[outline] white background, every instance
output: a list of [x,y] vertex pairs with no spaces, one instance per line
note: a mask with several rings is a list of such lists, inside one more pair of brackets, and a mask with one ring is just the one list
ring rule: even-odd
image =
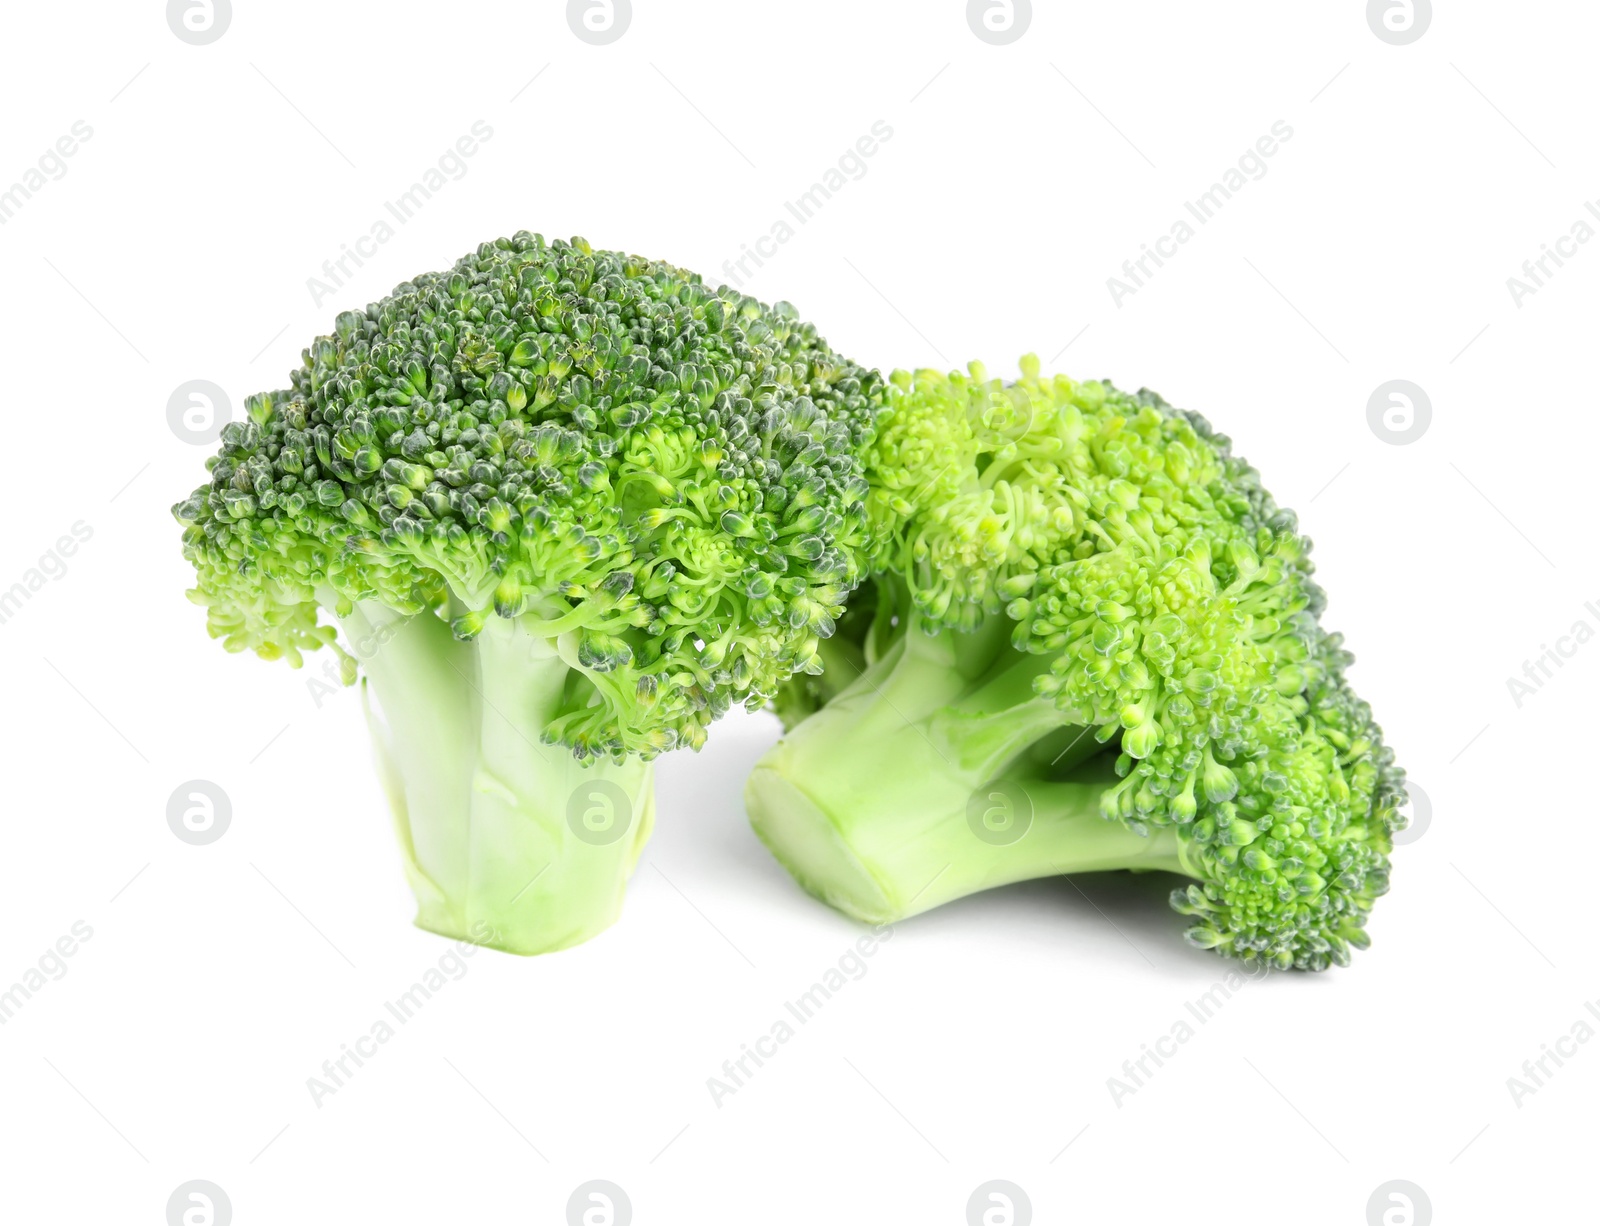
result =
[[[1600,1043],[1590,1043],[1519,1107],[1506,1083],[1600,998],[1593,942],[1592,687],[1600,646],[1587,645],[1519,707],[1506,682],[1600,601],[1593,549],[1595,242],[1517,305],[1505,283],[1600,197],[1594,140],[1596,12],[1582,3],[1449,3],[1409,47],[1380,42],[1359,3],[1042,3],[1016,43],[986,45],[955,2],[635,3],[631,28],[609,47],[575,38],[560,3],[237,3],[225,36],[205,47],[179,41],[155,1],[8,7],[0,186],[14,182],[80,119],[94,134],[0,229],[7,507],[0,589],[21,580],[78,520],[93,536],[0,630],[5,712],[0,987],[82,920],[94,935],[0,1031],[5,1217],[20,1222],[159,1223],[178,1184],[204,1178],[226,1189],[236,1223],[561,1223],[575,1186],[602,1177],[627,1189],[636,1223],[963,1223],[971,1190],[998,1177],[1026,1190],[1036,1222],[1363,1223],[1374,1188],[1404,1178],[1426,1190],[1437,1223],[1571,1222],[1591,1190]],[[315,1107],[305,1083],[449,948],[415,928],[354,691],[314,702],[305,673],[226,654],[205,636],[168,508],[202,479],[205,453],[167,428],[167,397],[186,380],[212,379],[233,399],[276,386],[334,314],[519,227],[671,259],[713,280],[879,119],[894,136],[745,286],[795,303],[843,351],[880,368],[984,359],[1003,374],[1031,350],[1051,369],[1156,389],[1226,430],[1315,539],[1329,614],[1360,658],[1353,676],[1434,812],[1431,828],[1395,855],[1394,885],[1353,968],[1250,984],[1120,1107],[1106,1084],[1227,968],[1183,943],[1162,882],[1095,877],[1014,886],[905,923],[853,981],[736,1095],[715,1106],[705,1083],[850,947],[860,930],[800,893],[747,829],[741,778],[777,731],[766,716],[726,720],[703,753],[660,763],[660,822],[617,927],[576,950],[531,960],[483,952],[336,1095]],[[1105,284],[1280,119],[1294,137],[1146,286],[1117,305]],[[479,119],[493,137],[336,295],[316,304],[307,284]],[[195,777],[215,781],[233,802],[226,836],[193,848],[168,831],[167,797]],[[1434,418],[1421,440],[1395,447],[1368,428],[1368,395],[1396,377],[1427,389]]]

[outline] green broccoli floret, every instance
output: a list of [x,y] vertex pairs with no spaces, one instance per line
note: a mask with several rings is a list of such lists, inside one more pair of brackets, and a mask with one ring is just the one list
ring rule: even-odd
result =
[[838,357],[788,303],[769,306],[666,264],[523,233],[482,245],[447,272],[420,276],[364,310],[346,312],[306,350],[289,388],[249,398],[248,420],[227,425],[207,483],[174,509],[199,581],[191,595],[226,648],[300,664],[304,652],[331,647],[348,683],[364,671],[382,714],[372,721],[423,928],[528,953],[570,946],[609,925],[652,821],[651,758],[676,747],[700,748],[710,723],[736,704],[759,709],[795,671],[821,670],[820,649],[863,571],[867,491],[859,459],[884,400],[882,379]]
[[1193,944],[1281,968],[1324,969],[1366,946],[1365,915],[1387,887],[1391,835],[1402,826],[1403,778],[1369,713],[1343,678],[1351,657],[1316,621],[1324,603],[1293,514],[1276,506],[1256,475],[1198,415],[1176,410],[1148,391],[1131,396],[1102,383],[1041,378],[1034,357],[1009,387],[973,365],[971,376],[896,372],[889,391],[890,410],[866,453],[876,578],[856,594],[821,675],[790,682],[775,705],[790,729],[749,778],[746,800],[755,830],[808,891],[868,922],[890,922],[979,890],[1018,880],[1097,869],[1161,869],[1194,879],[1172,896]]

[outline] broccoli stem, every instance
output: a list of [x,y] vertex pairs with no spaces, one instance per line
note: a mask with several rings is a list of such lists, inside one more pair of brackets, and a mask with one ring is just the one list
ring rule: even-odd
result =
[[822,710],[799,723],[757,765],[746,786],[746,805],[757,834],[810,894],[867,923],[893,922],[979,890],[1037,877],[1113,869],[1162,869],[1193,876],[1170,829],[1143,836],[1100,816],[1100,796],[1117,779],[1091,730],[1071,725],[1054,705],[1033,695],[1032,681],[1042,661],[1011,648],[1003,618],[990,618],[974,631],[925,634],[914,617],[895,644]]
[[515,621],[493,617],[470,643],[456,640],[445,621],[431,613],[409,617],[365,601],[341,621],[378,702],[367,710],[407,872],[418,903],[417,926],[436,933],[523,954],[553,951],[585,941],[613,923],[620,912],[624,888],[653,825],[652,767],[642,760],[580,762],[564,747],[541,744],[541,733],[566,702],[572,670],[549,640]]

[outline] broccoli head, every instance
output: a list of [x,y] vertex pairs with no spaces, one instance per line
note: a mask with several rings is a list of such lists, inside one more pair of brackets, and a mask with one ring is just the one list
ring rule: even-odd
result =
[[[818,650],[864,570],[868,525],[860,458],[884,401],[880,378],[840,358],[786,302],[770,306],[666,264],[523,232],[482,245],[446,272],[421,275],[362,311],[347,311],[307,349],[287,388],[248,398],[248,420],[227,424],[207,482],[174,509],[199,580],[191,595],[226,648],[299,664],[307,651],[336,651],[347,683],[366,673],[382,712],[374,724],[424,926],[458,937],[493,928],[496,943],[528,953],[581,940],[611,921],[649,824],[649,759],[672,748],[702,746],[710,723],[736,704],[760,708],[795,671],[822,669]],[[629,830],[607,842],[590,807],[602,792]]]
[[1093,869],[1164,869],[1193,879],[1172,896],[1193,944],[1281,968],[1322,969],[1366,945],[1365,915],[1387,887],[1391,835],[1402,826],[1403,775],[1344,673],[1352,657],[1317,621],[1324,604],[1294,514],[1277,507],[1256,474],[1198,414],[1176,410],[1151,393],[1126,394],[1102,383],[1043,377],[1031,356],[1008,386],[973,365],[970,375],[896,372],[889,384],[889,410],[865,451],[874,577],[855,597],[821,675],[790,681],[775,705],[790,729],[750,778],[746,798],[756,830],[805,887],[849,913],[881,923],[1008,881]]

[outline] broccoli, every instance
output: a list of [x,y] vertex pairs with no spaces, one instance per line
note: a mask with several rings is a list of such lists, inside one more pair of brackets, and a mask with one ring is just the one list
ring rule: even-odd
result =
[[885,416],[865,451],[873,578],[857,592],[824,652],[825,672],[789,681],[774,705],[789,728],[747,781],[747,807],[757,834],[808,891],[865,922],[891,922],[970,893],[1017,880],[1101,869],[1163,870],[1192,879],[1172,895],[1194,945],[1276,968],[1323,969],[1369,943],[1363,924],[1374,899],[1387,890],[1391,835],[1402,826],[1403,774],[1344,675],[1352,657],[1317,622],[1324,603],[1293,513],[1277,508],[1253,471],[1198,414],[1175,410],[1149,391],[1130,396],[1104,383],[1043,378],[1032,356],[1009,387],[973,364],[970,375],[893,374]]
[[288,388],[249,397],[248,419],[226,425],[206,483],[174,508],[199,583],[190,594],[225,647],[300,666],[304,652],[331,648],[347,684],[363,671],[382,716],[368,711],[422,928],[527,954],[566,947],[611,924],[652,821],[651,758],[676,747],[700,748],[710,723],[737,704],[760,709],[795,670],[820,670],[819,647],[864,571],[868,527],[861,459],[886,393],[881,378],[838,357],[786,302],[770,306],[663,263],[522,232],[481,246],[446,272],[416,277],[364,311],[348,311],[306,350]]

